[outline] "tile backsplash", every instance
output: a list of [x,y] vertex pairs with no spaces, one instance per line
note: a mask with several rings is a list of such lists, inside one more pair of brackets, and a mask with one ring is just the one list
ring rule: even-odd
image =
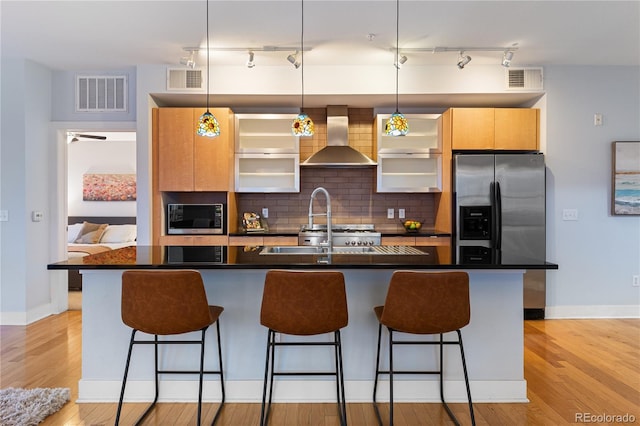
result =
[[[237,193],[238,213],[247,212],[261,213],[263,206],[269,209],[268,223],[271,231],[282,232],[297,232],[302,224],[308,223],[310,194],[317,187],[322,186],[329,192],[332,206],[332,218],[334,223],[373,223],[379,232],[399,232],[403,231],[398,214],[398,209],[405,209],[406,218],[424,221],[425,227],[433,227],[435,219],[435,193],[418,193],[376,193],[376,168],[302,168],[300,172],[300,193]],[[318,194],[312,208],[315,213],[325,212],[324,194]],[[387,219],[387,209],[394,208],[395,219]],[[314,223],[326,223],[325,217],[314,217]]]

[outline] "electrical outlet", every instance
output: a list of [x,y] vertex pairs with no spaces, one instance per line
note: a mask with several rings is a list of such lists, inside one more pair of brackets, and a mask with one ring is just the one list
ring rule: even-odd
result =
[[636,287],[640,287],[640,275],[634,275],[632,279],[632,286]]
[[262,209],[262,217],[264,218],[268,218],[269,214],[269,212],[268,208],[264,207]]
[[564,209],[562,212],[562,220],[565,221],[577,221],[578,219],[578,210],[576,209]]
[[392,208],[388,209],[387,210],[387,218],[389,219],[393,219],[394,217],[394,209]]
[[398,210],[398,218],[401,219],[405,219],[405,209],[402,208]]

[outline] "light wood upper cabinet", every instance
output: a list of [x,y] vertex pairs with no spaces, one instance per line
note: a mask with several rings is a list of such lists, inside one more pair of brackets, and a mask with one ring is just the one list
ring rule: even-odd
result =
[[495,111],[495,149],[512,150],[539,150],[539,109],[513,108],[497,108]]
[[451,108],[451,149],[456,150],[523,150],[534,151],[539,149],[539,109],[517,108]]
[[233,114],[228,108],[213,108],[209,110],[216,117],[220,125],[221,135],[215,138],[196,136],[196,124],[200,115],[206,111],[200,108],[158,108],[158,187],[160,191],[228,191],[232,172],[233,148],[233,128],[232,124]]
[[494,127],[495,119],[494,108],[453,108],[451,111],[452,119],[451,121],[452,149],[494,149]]

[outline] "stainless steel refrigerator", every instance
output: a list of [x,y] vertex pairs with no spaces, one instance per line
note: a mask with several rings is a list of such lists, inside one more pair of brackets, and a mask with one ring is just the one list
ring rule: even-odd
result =
[[[543,154],[537,153],[473,154],[460,153],[453,156],[454,215],[455,233],[454,257],[459,264],[481,263],[522,264],[543,263],[546,256],[545,167]],[[524,279],[524,298],[525,318],[543,318],[546,299],[545,270],[527,270]]]

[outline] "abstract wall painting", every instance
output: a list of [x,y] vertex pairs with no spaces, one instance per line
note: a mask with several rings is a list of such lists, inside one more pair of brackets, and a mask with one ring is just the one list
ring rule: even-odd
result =
[[612,199],[612,215],[640,215],[640,141],[617,141],[612,144],[613,158]]
[[136,174],[119,174],[115,173],[109,174],[104,174],[88,173],[83,175],[83,201],[136,201]]

